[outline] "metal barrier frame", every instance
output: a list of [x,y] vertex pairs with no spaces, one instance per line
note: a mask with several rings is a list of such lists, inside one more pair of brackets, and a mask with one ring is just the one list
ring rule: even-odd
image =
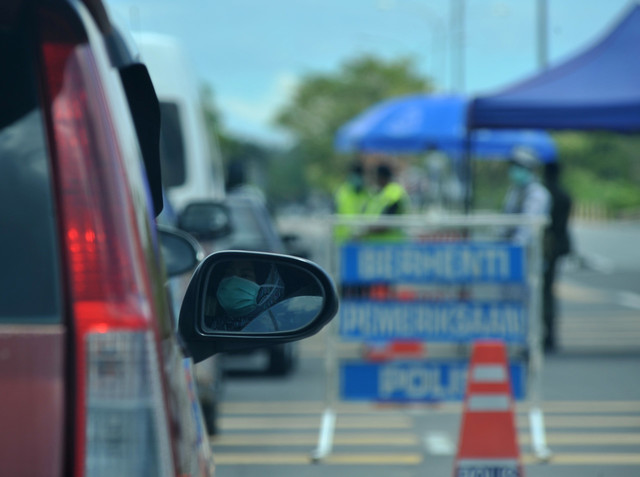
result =
[[[542,249],[544,228],[548,223],[548,218],[539,216],[493,214],[473,214],[469,215],[403,215],[375,217],[360,215],[333,215],[322,219],[322,227],[329,235],[323,238],[329,263],[325,264],[339,288],[340,284],[340,244],[335,242],[333,233],[336,226],[346,226],[356,229],[365,229],[372,226],[387,227],[399,227],[409,231],[438,231],[457,228],[472,229],[483,227],[529,227],[531,239],[525,247],[528,267],[528,287],[530,291],[528,303],[528,347],[527,398],[532,446],[535,456],[542,461],[548,460],[552,454],[546,443],[546,437],[542,407],[542,373],[544,361],[544,355],[542,339],[542,320],[541,313],[543,264]],[[325,407],[321,421],[317,447],[311,453],[312,461],[317,462],[329,456],[332,451],[335,423],[337,418],[336,405],[340,399],[339,392],[339,365],[338,346],[340,342],[338,328],[338,320],[334,320],[329,326],[326,333],[325,362],[326,379],[325,392]]]

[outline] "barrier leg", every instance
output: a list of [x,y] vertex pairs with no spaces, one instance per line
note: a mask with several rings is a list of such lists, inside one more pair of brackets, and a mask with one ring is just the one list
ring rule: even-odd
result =
[[326,340],[325,345],[326,349],[325,356],[326,380],[325,387],[325,409],[322,417],[317,448],[311,454],[311,461],[316,463],[326,458],[332,451],[336,417],[336,413],[334,409],[337,393],[337,382],[338,378],[337,361],[335,350],[335,336],[337,329],[335,324],[331,323],[327,328]]
[[537,459],[544,462],[550,460],[553,452],[547,447],[543,412],[541,407],[542,397],[542,374],[544,359],[543,342],[542,338],[543,332],[541,307],[542,299],[542,291],[541,278],[543,274],[542,247],[542,229],[538,227],[535,231],[535,239],[533,243],[532,268],[535,272],[531,280],[534,284],[533,289],[535,293],[531,304],[530,339],[530,364],[531,404],[529,410],[529,419],[533,452]]
[[547,447],[546,440],[544,421],[542,410],[538,407],[534,407],[529,410],[529,418],[532,442],[532,446],[534,453],[539,460],[546,461],[550,460],[552,454],[551,450]]
[[336,414],[334,410],[330,408],[326,408],[323,414],[318,443],[318,447],[312,453],[311,458],[313,462],[318,462],[324,459],[331,453],[333,444],[333,437],[335,428]]

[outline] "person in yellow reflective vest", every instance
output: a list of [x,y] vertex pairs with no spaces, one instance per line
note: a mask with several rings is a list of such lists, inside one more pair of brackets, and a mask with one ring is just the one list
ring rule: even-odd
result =
[[[369,201],[365,210],[365,214],[374,216],[391,215],[400,215],[410,213],[410,199],[404,187],[399,183],[394,180],[391,168],[385,164],[379,164],[376,170],[376,180],[379,190]],[[381,226],[370,228],[366,236],[367,239],[383,240],[396,240],[404,237],[404,233],[400,229],[392,227]]]
[[[357,162],[351,166],[346,180],[337,189],[334,197],[336,214],[345,215],[360,215],[364,213],[371,195],[365,184],[363,167],[361,163]],[[336,225],[334,232],[334,236],[337,241],[346,241],[353,237],[353,232],[352,228],[346,225]]]

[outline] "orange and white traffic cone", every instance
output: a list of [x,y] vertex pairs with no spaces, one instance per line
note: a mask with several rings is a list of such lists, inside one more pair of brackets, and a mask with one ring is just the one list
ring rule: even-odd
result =
[[454,465],[454,477],[524,477],[517,437],[513,403],[505,345],[500,341],[479,341],[474,344],[468,373],[467,386],[457,453]]

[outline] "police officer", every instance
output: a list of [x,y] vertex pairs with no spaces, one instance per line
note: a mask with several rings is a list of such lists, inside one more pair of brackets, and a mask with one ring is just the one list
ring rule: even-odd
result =
[[[363,165],[359,162],[354,162],[350,168],[347,178],[338,188],[335,194],[335,208],[336,214],[347,215],[357,215],[364,214],[366,207],[371,195],[365,185]],[[350,227],[345,225],[340,225],[335,228],[335,236],[336,240],[341,241],[347,240],[352,237],[353,233]]]
[[[551,201],[550,193],[540,182],[536,174],[539,163],[535,153],[525,148],[516,148],[512,153],[509,162],[509,177],[510,185],[504,203],[503,211],[508,214],[522,214],[530,216],[541,216],[548,217],[550,213]],[[508,231],[507,238],[521,244],[528,244],[531,239],[531,231],[529,227],[516,227]]]
[[[552,198],[547,188],[539,182],[536,172],[538,165],[538,158],[528,149],[519,148],[514,150],[510,159],[509,172],[510,187],[505,198],[504,213],[549,217],[551,210]],[[529,245],[532,235],[530,227],[526,226],[513,227],[506,237],[524,246]],[[543,338],[546,349],[551,331],[547,317],[543,314]],[[549,265],[543,249],[544,264],[543,281],[543,291],[548,285],[545,281],[548,277],[546,273]],[[543,309],[547,306],[544,301],[548,297],[544,295],[543,300]]]
[[554,288],[556,273],[557,263],[560,258],[569,254],[572,248],[568,225],[572,207],[572,199],[562,186],[559,179],[560,171],[560,165],[556,162],[545,164],[544,177],[544,182],[552,197],[552,203],[550,215],[551,221],[545,232],[544,254],[545,258],[545,266],[543,280],[543,321],[545,326],[543,339],[544,347],[547,352],[553,352],[556,348],[556,337],[555,330],[557,309]]
[[[386,164],[379,164],[376,170],[376,181],[378,188],[377,193],[373,195],[366,208],[365,213],[373,216],[396,215],[406,214],[410,212],[410,199],[405,189],[401,184],[394,180],[391,168]],[[382,239],[395,239],[404,237],[400,229],[381,226],[371,228],[367,235],[368,238]]]

